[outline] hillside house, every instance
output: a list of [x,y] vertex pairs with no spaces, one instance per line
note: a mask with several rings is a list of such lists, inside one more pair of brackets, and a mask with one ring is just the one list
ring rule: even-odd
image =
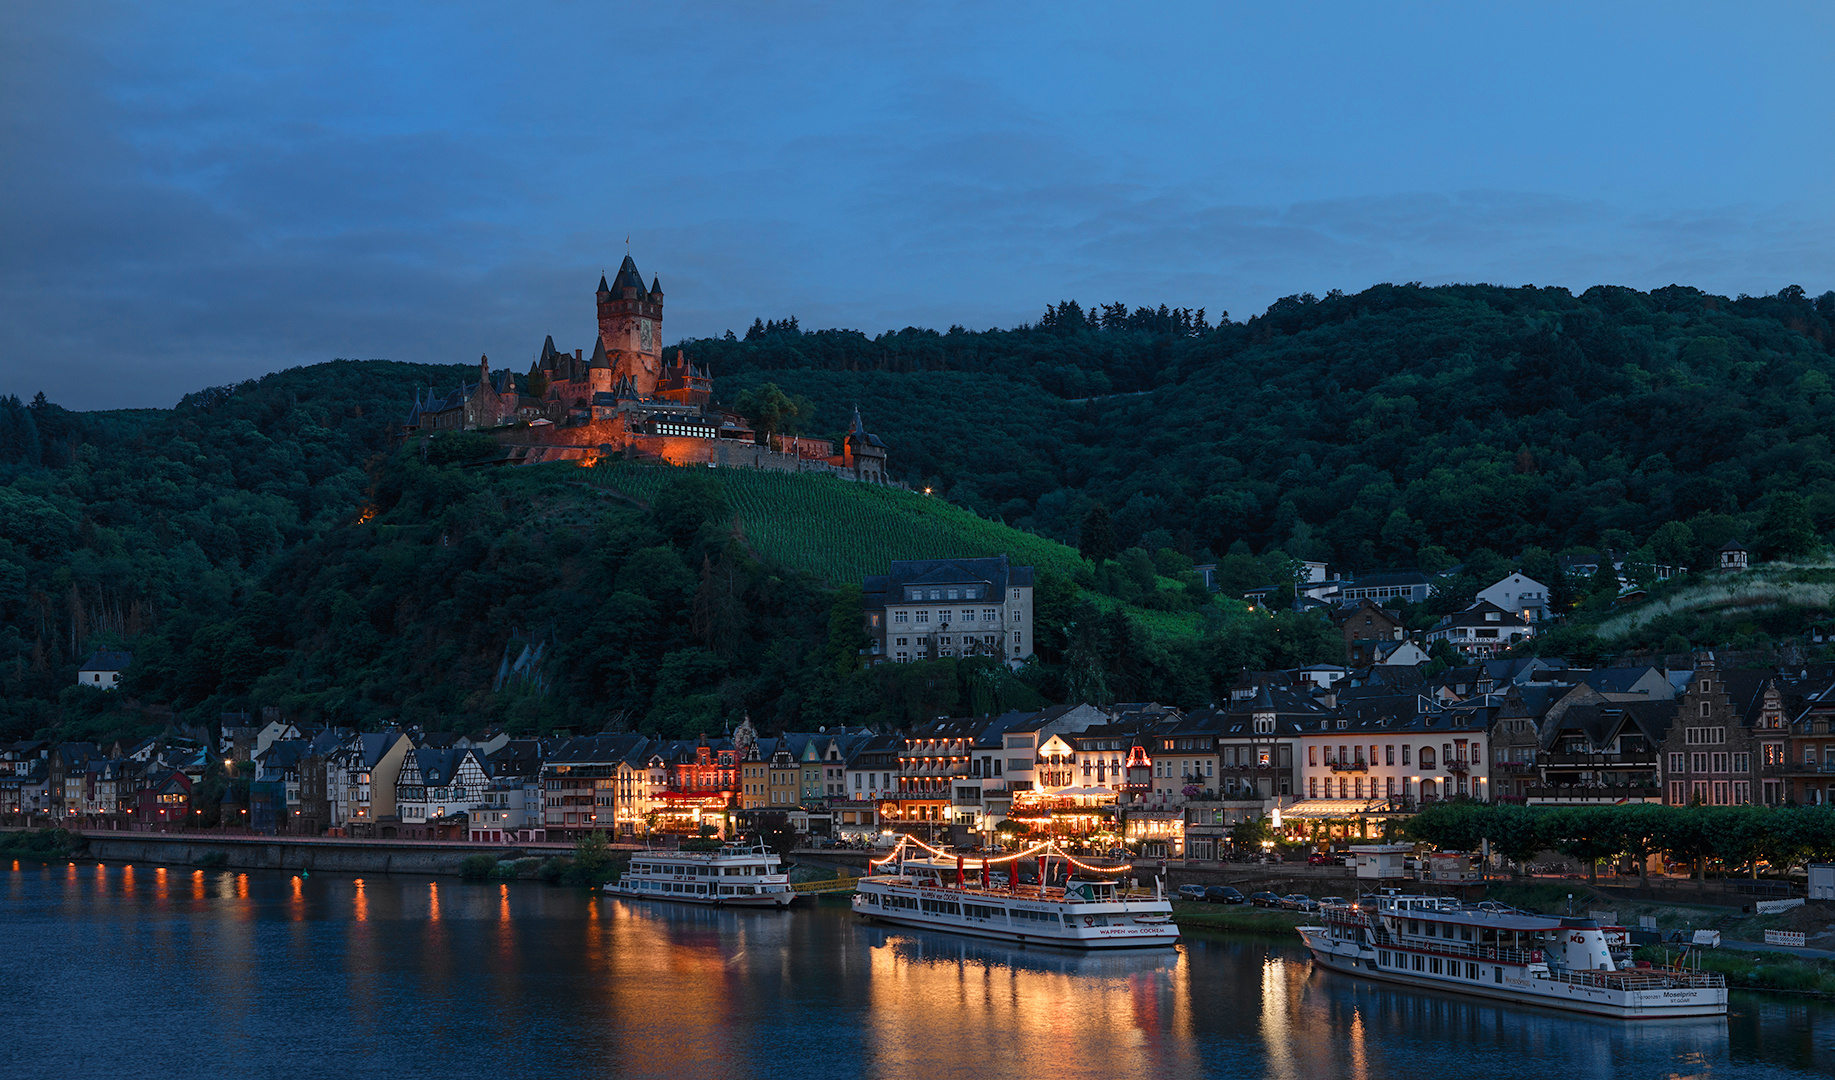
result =
[[126,651],[96,650],[78,667],[77,684],[95,689],[112,690],[117,688],[123,674],[132,663],[132,653]]

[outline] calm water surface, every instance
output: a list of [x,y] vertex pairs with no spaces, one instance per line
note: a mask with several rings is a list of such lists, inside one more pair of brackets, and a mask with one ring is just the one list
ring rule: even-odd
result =
[[787,913],[733,913],[606,899],[534,884],[487,885],[399,876],[310,876],[119,865],[0,863],[0,933],[9,977],[0,982],[8,1039],[4,1071],[19,1076],[319,1077],[363,1068],[369,1076],[442,1078],[567,1076],[984,1078],[1161,1077],[1389,1078],[1786,1077],[1835,1075],[1835,1008],[1738,993],[1727,1021],[1629,1025],[1506,1008],[1454,996],[1386,989],[1313,969],[1299,947],[1249,937],[1191,936],[1174,951],[1094,956],[1063,955],[862,925],[838,903]]

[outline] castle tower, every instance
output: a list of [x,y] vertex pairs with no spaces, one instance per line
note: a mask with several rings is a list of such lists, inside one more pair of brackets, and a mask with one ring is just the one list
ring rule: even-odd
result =
[[[653,397],[661,371],[661,337],[663,294],[658,280],[646,289],[632,258],[627,255],[614,279],[608,284],[603,276],[597,294],[600,339],[607,358],[606,389],[628,378],[639,397]],[[594,371],[592,378],[595,391],[601,377]]]

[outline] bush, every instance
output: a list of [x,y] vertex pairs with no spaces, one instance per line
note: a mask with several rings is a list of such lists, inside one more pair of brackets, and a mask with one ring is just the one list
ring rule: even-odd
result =
[[81,835],[62,829],[42,829],[34,831],[15,833],[0,838],[0,854],[15,857],[41,858],[64,857],[83,850],[87,845],[87,839]]
[[557,856],[551,856],[541,862],[538,872],[539,877],[544,881],[552,884],[560,882],[570,866],[569,862]]
[[460,876],[465,880],[487,880],[497,868],[498,862],[496,856],[487,854],[476,854],[465,857],[460,864]]
[[541,873],[542,860],[531,857],[524,857],[515,861],[514,866],[517,878],[530,879],[537,877]]

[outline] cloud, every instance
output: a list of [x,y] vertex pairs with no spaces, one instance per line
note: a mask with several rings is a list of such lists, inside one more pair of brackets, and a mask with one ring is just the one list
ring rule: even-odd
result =
[[[0,393],[46,392],[72,407],[168,405],[189,390],[339,356],[521,365],[549,332],[567,349],[591,345],[593,284],[629,250],[667,290],[669,337],[712,335],[772,316],[875,332],[910,325],[1014,325],[1059,299],[1227,309],[1240,319],[1285,294],[1412,280],[1652,287],[1678,281],[1726,293],[1835,285],[1835,245],[1815,150],[1828,143],[1826,118],[1806,117],[1802,133],[1712,131],[1717,158],[1773,162],[1762,180],[1688,161],[1658,176],[1649,163],[1688,135],[1687,118],[1651,113],[1632,128],[1565,83],[1539,98],[1516,85],[1421,103],[1422,90],[1368,65],[1410,29],[1256,26],[1258,49],[1232,38],[1225,62],[1204,62],[1222,26],[1117,22],[1096,8],[930,8],[880,12],[848,5],[607,9],[531,6],[509,19],[495,6],[181,8],[25,3],[0,42]],[[1320,61],[1296,43],[1330,35]],[[1625,152],[1572,166],[1608,143]]]

